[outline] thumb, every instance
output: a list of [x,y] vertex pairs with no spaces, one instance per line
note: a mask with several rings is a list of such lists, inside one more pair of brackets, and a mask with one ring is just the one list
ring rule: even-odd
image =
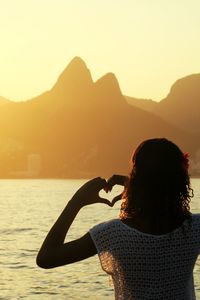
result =
[[122,199],[122,197],[123,193],[120,194],[116,196],[112,199],[111,205],[114,206],[114,204],[118,201]]
[[108,204],[107,205],[111,207],[112,207],[112,203],[107,199],[100,197],[99,196],[98,203]]

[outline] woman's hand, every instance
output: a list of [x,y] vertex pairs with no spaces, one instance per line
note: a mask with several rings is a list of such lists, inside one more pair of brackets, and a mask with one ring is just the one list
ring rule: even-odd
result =
[[[121,185],[125,187],[128,181],[128,177],[123,175],[116,175],[116,174],[112,176],[107,180],[107,184],[105,188],[103,189],[107,192],[110,192],[112,190],[113,186],[117,185]],[[111,206],[115,206],[113,205],[118,201],[122,199],[123,192],[113,198],[111,204]]]
[[107,199],[103,198],[99,196],[99,192],[103,189],[106,190],[108,185],[107,181],[105,179],[98,177],[97,177],[85,183],[74,195],[70,201],[74,201],[73,202],[76,206],[81,207],[92,204],[97,203],[102,203],[112,206],[111,202]]
[[112,175],[107,181],[106,191],[111,191],[113,187],[113,186],[118,185],[120,185],[125,186],[128,180],[128,177],[123,175],[118,175],[114,174],[116,175]]
[[50,230],[45,239],[37,256],[37,263],[39,267],[46,268],[51,268],[75,262],[84,259],[93,255],[97,253],[97,251],[93,241],[89,233],[76,240],[64,243],[66,237],[69,229],[75,218],[80,209],[85,206],[90,204],[99,203],[103,203],[108,205],[112,207],[117,200],[121,199],[121,194],[114,198],[112,202],[107,199],[99,197],[99,192],[103,189],[107,191],[111,191],[114,184],[125,185],[127,178],[126,176],[118,175],[114,175],[107,181],[99,177],[93,179],[84,184],[74,195],[56,221]]

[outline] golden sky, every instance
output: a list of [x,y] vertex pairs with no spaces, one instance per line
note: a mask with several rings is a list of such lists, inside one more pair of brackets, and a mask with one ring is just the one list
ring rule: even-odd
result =
[[74,56],[81,56],[91,71],[94,80],[111,71],[117,75],[123,94],[141,98],[151,98],[158,101],[165,97],[174,81],[180,78],[193,73],[200,73],[200,0],[194,0],[0,0],[0,32],[1,44],[0,59],[0,95],[13,100],[24,100],[37,95],[51,88],[60,74]]

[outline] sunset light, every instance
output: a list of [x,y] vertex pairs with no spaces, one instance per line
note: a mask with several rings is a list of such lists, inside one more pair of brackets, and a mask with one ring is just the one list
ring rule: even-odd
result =
[[200,299],[200,90],[200,0],[0,0],[0,210],[1,214],[0,223],[1,240],[0,299],[5,300],[17,299],[34,300],[78,300],[145,299],[183,300]]
[[151,99],[159,101],[165,97],[174,81],[189,74],[198,73],[200,69],[200,20],[199,16],[200,4],[198,0],[153,1],[119,0],[115,1],[81,0],[68,1],[64,0],[49,1],[29,0],[1,0],[0,7],[0,34],[1,38],[0,73],[0,95],[12,100],[25,100],[42,93],[51,88],[59,75],[74,56],[81,56],[89,66],[95,80],[108,72],[112,72],[117,76],[123,93],[128,96]]

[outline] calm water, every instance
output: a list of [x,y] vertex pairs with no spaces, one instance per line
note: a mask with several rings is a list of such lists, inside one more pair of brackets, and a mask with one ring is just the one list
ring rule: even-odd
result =
[[[1,239],[0,244],[0,299],[29,299],[46,300],[79,299],[106,300],[113,299],[113,289],[108,276],[102,272],[97,256],[78,263],[49,270],[45,270],[38,268],[35,264],[35,258],[38,250],[48,230],[53,223],[72,195],[85,181],[81,180],[0,180],[0,209],[1,213],[0,226]],[[98,204],[86,207],[82,209],[74,223],[70,232],[70,239],[77,238],[86,232],[91,227],[95,224],[118,216],[119,202],[114,209],[102,204]],[[195,193],[195,199],[193,199],[192,208],[192,212],[200,212],[200,179],[193,179],[192,183]],[[200,299],[200,258],[195,267],[195,284],[197,299]]]

